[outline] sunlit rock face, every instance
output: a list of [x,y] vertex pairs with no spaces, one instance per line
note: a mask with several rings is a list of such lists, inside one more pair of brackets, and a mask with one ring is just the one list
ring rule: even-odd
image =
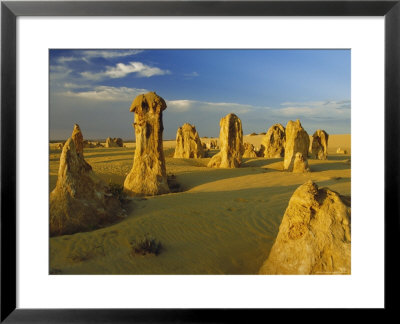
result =
[[242,124],[240,119],[236,115],[231,113],[224,117],[220,121],[220,135],[219,139],[220,145],[220,152],[213,156],[208,164],[208,167],[227,168],[236,168],[240,166],[242,159],[242,154],[244,153]]
[[298,152],[297,152],[294,159],[292,172],[295,173],[301,173],[308,172],[310,171],[307,158],[304,157],[302,153]]
[[113,196],[107,185],[100,180],[92,170],[92,167],[84,160],[83,153],[83,138],[82,133],[78,125],[75,125],[72,135],[66,142],[62,150],[56,186],[50,195],[50,236],[69,234],[92,230],[112,223],[124,217],[125,213],[119,200]]
[[253,144],[249,143],[245,142],[247,143],[244,143],[244,152],[242,157],[245,158],[256,158],[257,156],[257,152],[256,154],[255,148]]
[[284,156],[286,136],[285,133],[285,128],[280,124],[275,124],[270,127],[265,136],[263,137],[259,154],[260,156],[264,156],[266,158],[279,158]]
[[124,144],[122,139],[120,138],[112,138],[108,137],[106,140],[105,147],[109,147],[107,148],[114,147],[123,147]]
[[286,127],[286,139],[284,157],[284,170],[293,171],[293,166],[296,154],[298,152],[302,154],[304,158],[308,158],[308,153],[310,142],[309,136],[302,126],[299,120],[294,121],[289,121]]
[[327,188],[319,188],[311,180],[296,189],[290,200],[282,220],[277,237],[266,260],[259,271],[260,274],[351,274],[351,213],[350,200]]
[[216,140],[211,140],[206,144],[207,148],[208,149],[218,149],[218,141]]
[[163,99],[154,92],[150,92],[137,96],[133,101],[129,111],[134,112],[134,126],[136,138],[136,146],[133,165],[131,171],[127,176],[124,183],[124,191],[127,195],[134,196],[149,196],[162,194],[170,192],[167,181],[166,169],[163,148],[163,129],[162,112],[168,107]]
[[176,138],[176,145],[174,154],[174,158],[203,158],[205,154],[204,150],[197,131],[196,130],[195,126],[191,125],[192,124],[185,123],[182,127],[178,128]]
[[323,130],[318,130],[313,134],[312,143],[312,149],[311,149],[313,157],[316,159],[322,160],[326,160],[327,159],[327,155],[328,143],[329,135]]

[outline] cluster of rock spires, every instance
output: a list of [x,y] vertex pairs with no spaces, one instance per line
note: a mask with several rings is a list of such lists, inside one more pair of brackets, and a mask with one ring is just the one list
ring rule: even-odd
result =
[[269,256],[260,269],[259,274],[351,274],[351,213],[350,200],[327,188],[320,188],[310,180],[296,189],[290,200],[282,220],[277,237],[271,249]]
[[[83,148],[91,148],[104,147],[99,141],[95,142],[95,143],[87,141],[89,140],[84,140],[83,143]],[[66,142],[65,140],[64,142],[60,143],[56,146],[56,148],[62,150]]]
[[125,211],[122,207],[120,200],[113,196],[108,187],[103,181],[96,176],[91,167],[85,160],[83,154],[84,143],[83,142],[83,136],[79,126],[75,125],[72,135],[66,142],[61,153],[58,177],[55,189],[50,193],[50,236],[61,235],[90,230],[110,224],[126,216]]
[[[270,127],[267,133],[262,140],[261,147],[257,155],[267,158],[277,158],[284,157],[284,170],[296,173],[309,172],[308,161],[308,154],[310,146],[310,140],[308,135],[302,126],[299,120],[294,121],[289,121],[285,128],[280,124],[276,124]],[[314,134],[312,140],[311,153],[316,159],[325,160],[327,159],[327,152],[329,135],[323,130],[317,130]]]
[[[84,140],[79,126],[75,125],[72,135],[62,146],[60,165],[56,187],[50,195],[50,235],[70,234],[75,232],[88,230],[114,222],[125,215],[119,200],[112,195],[109,189],[94,173],[83,157],[83,148],[103,146],[98,142],[94,144]],[[124,182],[124,192],[129,196],[147,196],[169,193],[170,189],[168,185],[163,147],[163,128],[162,113],[167,107],[165,100],[153,92],[136,96],[129,110],[134,113],[134,129],[136,137],[136,146],[132,168]],[[281,124],[272,125],[264,137],[259,152],[249,143],[243,143],[243,133],[241,120],[232,112],[220,120],[220,134],[219,138],[220,152],[213,156],[207,166],[213,168],[239,168],[243,158],[254,158],[258,156],[269,158],[277,158],[284,157],[284,169],[293,172],[309,172],[307,159],[310,141],[307,133],[299,121],[289,121],[285,129]],[[194,125],[186,123],[177,130],[174,158],[204,158],[207,150],[218,148],[218,142],[212,139],[208,144],[202,143]],[[317,159],[327,159],[328,134],[322,130],[318,130],[313,134],[312,153]],[[106,141],[106,147],[123,147],[123,139],[109,137]]]
[[105,147],[109,148],[112,147],[123,147],[124,144],[122,139],[120,138],[114,138],[108,137],[106,140]]
[[104,147],[99,141],[95,142],[95,143],[87,141],[89,140],[84,140],[83,143],[84,148],[91,148]]

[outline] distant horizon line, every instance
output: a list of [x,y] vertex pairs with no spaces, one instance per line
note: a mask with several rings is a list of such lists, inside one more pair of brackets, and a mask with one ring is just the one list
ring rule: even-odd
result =
[[[87,139],[83,139],[92,142],[105,142],[107,138],[103,138]],[[54,143],[59,142],[66,141],[69,137],[65,139],[49,139],[50,144],[51,143]],[[127,143],[134,143],[137,141],[135,140],[122,138],[123,141]],[[334,134],[330,133],[332,134],[328,134],[329,136],[334,135],[351,135],[351,133],[339,133],[341,134],[332,133]],[[219,135],[218,137],[208,136],[203,136],[199,139],[206,138],[219,139]],[[177,139],[175,138],[173,139],[163,139],[163,141],[174,141]],[[257,135],[252,135],[255,136],[265,136],[262,134],[255,134]],[[245,134],[242,136],[251,136],[251,132],[250,134]],[[312,137],[312,135],[308,134],[308,135]]]

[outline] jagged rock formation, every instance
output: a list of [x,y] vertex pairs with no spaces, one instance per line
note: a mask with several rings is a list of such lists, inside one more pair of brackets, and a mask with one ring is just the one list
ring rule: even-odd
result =
[[251,143],[246,143],[248,142],[244,143],[244,152],[242,156],[244,158],[253,158],[257,157],[257,154],[254,147]]
[[75,146],[75,147],[77,154],[83,158],[83,154],[84,142],[82,133],[80,128],[78,124],[75,124],[74,127],[71,137],[73,139]]
[[266,158],[278,158],[284,156],[286,136],[285,135],[285,128],[280,124],[275,124],[271,126],[266,134],[263,138],[261,143],[261,147],[259,151],[259,155],[262,156],[262,155]]
[[123,140],[120,138],[112,138],[108,137],[106,140],[105,147],[109,148],[112,147],[123,147]]
[[96,176],[91,167],[84,159],[83,154],[83,137],[78,125],[75,125],[72,136],[66,141],[61,154],[57,181],[55,189],[50,193],[50,236],[69,234],[84,231],[92,230],[112,223],[125,216],[125,212],[122,208],[119,199],[113,196],[108,187]]
[[211,141],[206,144],[207,145],[207,149],[218,149],[218,141],[216,140],[209,140]]
[[64,142],[57,144],[56,147],[57,149],[62,150],[64,145],[65,145],[65,140]]
[[284,170],[292,171],[295,157],[296,153],[301,152],[304,158],[308,158],[308,153],[310,142],[309,136],[302,126],[299,120],[296,120],[296,122],[292,121],[289,121],[286,127],[286,137],[284,157]]
[[261,148],[261,144],[260,146],[255,146],[254,148],[255,154],[256,152],[257,157],[263,157],[264,153],[264,148]]
[[338,154],[347,154],[347,151],[339,147],[336,152]]
[[94,143],[93,145],[93,143],[88,141],[89,140],[84,140],[83,143],[83,148],[94,148],[96,147]]
[[204,157],[209,157],[210,149],[207,148],[207,144],[203,142],[202,141],[202,146],[204,153]]
[[303,154],[299,152],[297,152],[293,163],[293,168],[292,172],[295,173],[302,173],[311,171],[309,169],[308,162],[307,158],[304,158]]
[[203,158],[205,154],[203,147],[198,134],[196,130],[195,126],[191,125],[192,124],[185,123],[182,127],[178,128],[176,138],[176,145],[175,149],[174,158]]
[[309,181],[296,189],[290,200],[282,220],[277,237],[268,257],[259,271],[260,274],[351,274],[351,213],[350,200],[327,188],[319,188],[315,183]]
[[167,108],[165,101],[154,92],[150,92],[137,96],[133,101],[129,111],[134,112],[134,117],[135,121],[133,125],[135,130],[136,140],[136,145],[133,166],[124,183],[124,192],[131,196],[157,195],[171,192],[168,187],[162,136],[163,130],[162,111]]
[[208,167],[231,168],[236,168],[240,166],[241,162],[242,155],[244,151],[243,140],[243,136],[242,125],[240,119],[236,115],[231,113],[224,117],[220,121],[220,135],[219,139],[221,150],[220,148],[220,152],[213,156],[208,164]]
[[328,141],[329,135],[323,130],[318,130],[313,134],[312,143],[312,153],[315,158],[321,160],[325,160],[327,159],[327,155]]

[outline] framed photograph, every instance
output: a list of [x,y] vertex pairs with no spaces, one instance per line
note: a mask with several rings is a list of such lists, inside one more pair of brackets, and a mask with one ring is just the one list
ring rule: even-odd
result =
[[399,233],[398,205],[400,5],[398,1],[130,1],[124,2],[4,1],[1,7],[2,41],[1,168],[1,321],[11,322],[167,322],[232,321],[278,308],[393,308],[394,301],[388,297],[398,282],[393,270],[394,239]]

